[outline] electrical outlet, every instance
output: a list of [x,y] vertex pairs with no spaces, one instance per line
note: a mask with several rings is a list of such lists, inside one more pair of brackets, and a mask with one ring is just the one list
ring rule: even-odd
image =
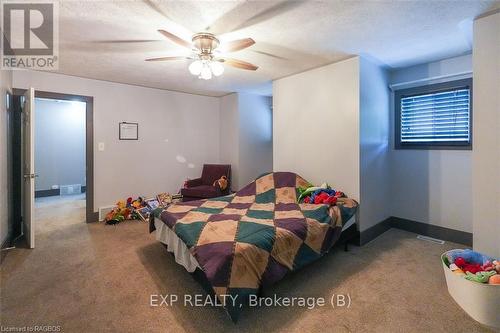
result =
[[98,151],[103,151],[105,150],[105,146],[104,142],[99,142],[98,145]]

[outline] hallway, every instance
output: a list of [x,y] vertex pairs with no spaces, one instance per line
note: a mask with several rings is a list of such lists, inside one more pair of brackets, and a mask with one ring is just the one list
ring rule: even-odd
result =
[[85,209],[86,205],[85,198],[85,193],[74,195],[41,197],[35,199],[35,231],[36,235],[49,232],[69,226],[74,224],[85,223]]

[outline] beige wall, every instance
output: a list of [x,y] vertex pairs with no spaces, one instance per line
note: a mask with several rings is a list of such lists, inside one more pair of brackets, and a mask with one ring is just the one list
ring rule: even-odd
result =
[[474,128],[473,135],[474,149],[472,153],[472,197],[473,243],[474,249],[496,257],[500,257],[500,32],[500,12],[478,19],[474,23],[473,73],[474,86],[473,105],[474,115],[473,124]]
[[[472,184],[471,176],[472,152],[468,150],[430,150],[394,149],[394,94],[391,93],[391,124],[390,128],[391,176],[390,212],[393,216],[467,232],[472,232],[472,202],[471,198]],[[431,78],[466,73],[450,80],[470,77],[472,69],[472,55],[466,55],[392,71],[390,75],[391,84],[402,84],[398,88],[408,88],[412,86],[442,82],[451,78],[409,84],[403,83]],[[473,142],[474,151],[477,147],[477,142]],[[474,94],[476,89],[474,81]]]
[[391,174],[390,170],[389,145],[389,100],[390,96],[388,84],[388,74],[386,70],[367,59],[360,57],[360,185],[360,199],[362,203],[359,208],[360,230],[363,231],[386,219],[390,216],[390,209],[392,205],[389,201]]
[[272,171],[272,120],[271,99],[270,97],[244,93],[232,93],[221,98],[221,121],[220,148],[221,162],[231,164],[232,166],[232,188],[235,192],[254,180],[263,173]]
[[239,99],[239,112],[240,116],[239,123],[240,134],[239,145],[239,168],[238,179],[240,188],[253,181],[259,176],[264,173],[273,171],[273,148],[272,125],[272,100],[270,97],[244,93],[238,93]]
[[232,173],[231,182],[231,187],[234,192],[240,188],[238,176],[239,168],[239,122],[238,99],[238,93],[233,93],[220,98],[220,117],[221,121],[220,130],[221,130],[220,137],[220,157],[221,163],[230,164]]
[[379,65],[363,57],[357,57],[278,80],[273,83],[274,171],[293,171],[315,184],[320,184],[325,181],[360,202],[358,225],[360,231],[364,231],[389,217],[391,204],[389,200],[390,184],[389,127],[389,95],[387,71]]
[[359,77],[359,57],[350,59],[277,80],[273,82],[273,171],[291,171],[297,173],[309,181],[318,184],[326,181],[356,199],[360,199],[360,179],[359,161],[360,157],[359,114],[360,103],[359,92],[360,86]]
[[[195,178],[200,176],[203,163],[219,163],[219,137],[220,131],[219,102],[218,98],[195,95],[87,79],[44,72],[16,71],[13,77],[13,86],[17,88],[33,87],[37,90],[94,96],[94,181],[95,189],[94,208],[114,204],[117,199],[129,196],[151,196],[164,191],[177,192],[187,177]],[[118,125],[120,121],[139,122],[139,141],[118,141]],[[105,143],[105,151],[98,151],[98,142]]]
[[9,233],[8,226],[9,219],[8,198],[8,193],[10,193],[8,186],[8,158],[7,160],[8,150],[7,146],[8,142],[8,126],[7,119],[8,115],[6,107],[6,96],[7,92],[10,92],[12,85],[12,71],[0,70],[0,158],[0,234],[0,245],[2,245],[7,238]]

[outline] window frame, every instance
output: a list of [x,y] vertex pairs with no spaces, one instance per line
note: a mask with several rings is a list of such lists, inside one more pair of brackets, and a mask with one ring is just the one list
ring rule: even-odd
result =
[[[473,85],[472,78],[467,78],[434,84],[419,86],[403,89],[396,90],[394,93],[395,119],[394,144],[395,149],[411,149],[434,150],[472,150],[473,132],[473,107],[472,103],[473,99]],[[455,142],[451,141],[439,142],[401,142],[401,99],[407,97],[415,96],[430,93],[434,93],[457,89],[461,88],[469,88],[469,142]]]

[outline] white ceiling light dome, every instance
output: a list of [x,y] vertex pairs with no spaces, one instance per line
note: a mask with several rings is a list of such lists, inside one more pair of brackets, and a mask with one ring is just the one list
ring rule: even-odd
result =
[[224,71],[224,67],[219,61],[215,61],[208,59],[197,59],[190,64],[188,68],[191,74],[199,77],[200,79],[209,80],[214,76],[218,76],[222,75]]
[[195,60],[190,64],[188,68],[191,74],[196,76],[200,75],[202,70],[203,64],[200,60]]
[[213,75],[218,76],[222,75],[224,71],[224,67],[220,62],[216,61],[212,61],[211,63],[210,61],[210,67],[213,74]]
[[199,78],[206,80],[210,80],[212,77],[212,72],[210,67],[208,63],[204,61]]

